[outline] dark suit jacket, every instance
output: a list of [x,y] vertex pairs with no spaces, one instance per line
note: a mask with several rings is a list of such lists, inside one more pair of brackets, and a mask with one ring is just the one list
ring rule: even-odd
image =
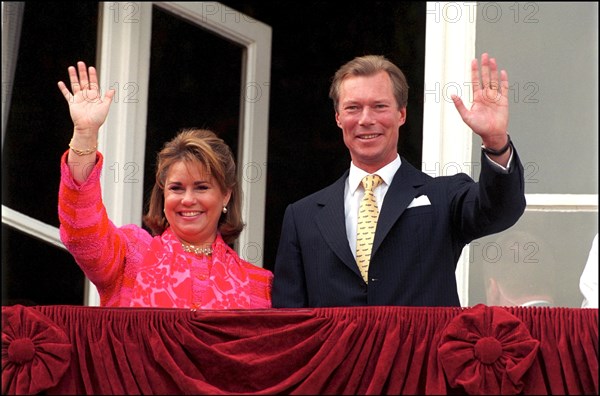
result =
[[[404,159],[387,192],[379,216],[370,263],[368,285],[363,281],[347,240],[344,212],[344,188],[349,171],[331,185],[288,206],[285,213],[275,266],[272,294],[273,307],[306,307],[384,305],[415,306],[460,306],[455,277],[455,269],[463,247],[474,239],[505,230],[517,222],[525,208],[523,167],[513,145],[513,157],[509,173],[498,172],[482,153],[481,162],[482,168],[478,183],[463,173],[451,176],[432,177],[418,170]],[[407,208],[413,199],[425,194],[432,205]]]

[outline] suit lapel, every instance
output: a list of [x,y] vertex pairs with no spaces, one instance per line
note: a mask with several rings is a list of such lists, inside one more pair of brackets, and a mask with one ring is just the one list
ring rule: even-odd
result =
[[372,248],[372,255],[374,255],[392,227],[418,193],[418,187],[422,186],[426,180],[423,174],[415,168],[402,157],[402,165],[396,173],[386,194],[383,205],[381,209]]
[[[346,171],[342,177],[324,191],[318,202],[321,209],[318,213],[316,223],[327,244],[343,263],[359,276],[361,275],[348,243],[346,232],[344,206],[344,190],[349,171]],[[426,183],[426,176],[410,164],[406,159],[402,158],[402,164],[395,176],[386,194],[383,207],[381,209],[373,245],[372,254],[374,254],[393,226],[418,193],[418,188]]]
[[359,276],[361,276],[353,255],[350,249],[346,233],[344,202],[344,192],[346,180],[349,172],[347,170],[344,175],[328,188],[324,192],[317,204],[322,207],[317,216],[316,224],[325,241],[342,262],[352,270]]

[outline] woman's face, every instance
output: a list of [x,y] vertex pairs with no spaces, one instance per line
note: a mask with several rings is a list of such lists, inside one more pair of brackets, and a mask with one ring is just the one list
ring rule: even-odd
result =
[[211,175],[198,165],[181,162],[177,162],[170,167],[166,176],[164,192],[164,211],[166,218],[175,234],[182,242],[198,245],[211,245],[216,236],[218,223],[224,206],[228,204],[231,195],[231,191],[223,193]]

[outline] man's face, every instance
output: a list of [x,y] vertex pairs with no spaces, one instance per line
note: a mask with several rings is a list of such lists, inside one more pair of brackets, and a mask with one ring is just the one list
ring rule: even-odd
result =
[[358,167],[368,172],[372,173],[396,159],[399,134],[399,127],[405,123],[406,117],[406,108],[399,109],[393,93],[392,82],[388,75],[384,70],[372,76],[354,76],[348,77],[341,83],[338,109],[336,115],[336,122],[343,132],[343,139],[350,152],[353,163]]

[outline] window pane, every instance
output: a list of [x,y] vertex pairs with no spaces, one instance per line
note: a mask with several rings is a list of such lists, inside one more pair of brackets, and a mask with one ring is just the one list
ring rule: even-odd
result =
[[73,131],[73,125],[69,115],[68,106],[57,86],[59,79],[68,83],[67,67],[81,60],[93,66],[95,61],[98,9],[97,3],[43,2],[27,2],[24,11],[18,58],[12,90],[12,98],[2,156],[2,204],[51,225],[58,226],[57,201],[60,174],[59,163],[60,157],[67,148]]
[[[525,168],[526,193],[563,194],[598,194],[598,188],[598,39],[598,3],[537,2],[533,3],[501,2],[496,3],[478,3],[477,28],[477,55],[487,51],[498,59],[499,67],[507,70],[509,81],[510,130]],[[476,137],[473,147],[478,147],[482,140]]]
[[151,52],[151,67],[150,71],[146,146],[144,198],[147,203],[154,181],[156,155],[166,141],[170,140],[180,129],[194,127],[211,129],[230,145],[235,156],[237,156],[240,112],[241,72],[243,51],[241,47],[165,11],[153,6]]
[[520,305],[527,301],[538,300],[549,300],[553,306],[580,307],[583,298],[579,290],[579,280],[588,256],[592,241],[598,229],[597,213],[575,212],[526,212],[516,225],[504,232],[476,240],[470,244],[470,267],[469,306],[481,303],[492,305]]

